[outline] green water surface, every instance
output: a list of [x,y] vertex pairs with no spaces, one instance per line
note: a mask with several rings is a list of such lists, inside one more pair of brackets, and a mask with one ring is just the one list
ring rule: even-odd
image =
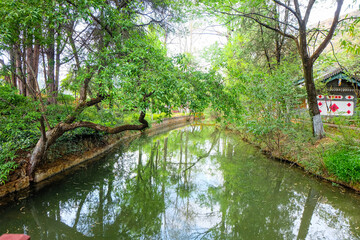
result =
[[133,142],[127,147],[123,146],[99,161],[88,165],[36,192],[32,196],[0,209],[0,233],[25,233],[31,236],[31,240],[44,239],[283,239],[360,239],[360,197],[352,192],[318,180],[289,165],[268,159],[260,154],[258,150],[240,140],[235,134],[219,130],[214,127],[189,126],[149,138],[145,136]]

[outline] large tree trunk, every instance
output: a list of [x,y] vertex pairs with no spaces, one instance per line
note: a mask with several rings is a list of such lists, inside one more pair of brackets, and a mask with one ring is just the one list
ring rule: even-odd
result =
[[[28,46],[26,49],[26,57],[25,62],[26,60],[27,69],[26,78],[27,86],[32,89],[32,91],[35,91],[35,80],[32,72],[33,60],[33,46]],[[31,96],[31,90],[30,89],[26,89],[26,94],[27,96]]]
[[[55,143],[57,139],[61,137],[65,132],[73,130],[77,128],[84,127],[113,134],[119,133],[128,130],[142,130],[148,127],[148,123],[145,119],[145,113],[141,111],[139,118],[140,125],[124,125],[117,127],[112,128],[96,124],[89,122],[77,122],[73,123],[75,119],[71,114],[65,122],[61,122],[53,128],[43,133],[42,136],[37,143],[30,157],[30,160],[27,171],[28,176],[32,177],[32,175],[37,165],[44,157],[49,147]],[[79,105],[75,111],[78,113],[87,107],[94,105],[102,100],[104,98],[99,98],[97,99],[93,99],[88,102],[82,104],[85,106]]]
[[37,79],[40,51],[40,47],[37,43],[35,46],[28,46],[26,50],[26,55],[27,74],[27,78],[26,83],[27,81],[27,86],[32,89],[26,89],[27,91],[27,95],[30,96],[34,97],[36,96],[31,94],[33,93],[31,92],[40,94],[38,87]]
[[56,47],[56,54],[55,59],[56,57],[55,74],[54,91],[53,95],[55,100],[55,104],[57,103],[57,99],[59,91],[59,84],[60,72],[60,68],[61,64],[60,59],[61,51],[62,53],[61,46],[60,37],[58,36]]
[[15,45],[12,45],[11,48],[10,53],[10,57],[11,73],[11,85],[16,88],[17,88],[16,75],[15,76],[16,70],[16,49]]
[[47,79],[46,88],[48,97],[48,101],[53,104],[56,103],[55,93],[56,89],[55,85],[55,32],[53,28],[49,28],[49,38],[50,44],[49,42],[48,47],[46,53],[48,62],[47,67],[48,65],[47,74]]
[[313,76],[313,66],[311,62],[309,61],[304,61],[303,64],[304,75],[306,91],[307,91],[307,97],[309,109],[309,113],[311,117],[312,123],[312,128],[314,136],[321,138],[325,136],[325,133],[318,106],[317,99],[317,95],[314,81]]
[[19,93],[22,95],[26,96],[26,86],[22,80],[22,79],[25,80],[23,72],[22,63],[22,54],[20,46],[17,46],[16,49],[15,62],[16,60],[16,80],[18,85]]
[[27,91],[28,93],[27,87],[28,89],[27,84],[27,76],[26,78],[27,71],[27,67],[26,63],[27,59],[26,49],[25,40],[24,41],[21,54],[22,54],[22,58],[21,56],[22,62],[22,70],[23,76],[22,74],[23,80],[23,84],[24,84],[23,88],[24,90],[23,95],[26,96],[27,96]]

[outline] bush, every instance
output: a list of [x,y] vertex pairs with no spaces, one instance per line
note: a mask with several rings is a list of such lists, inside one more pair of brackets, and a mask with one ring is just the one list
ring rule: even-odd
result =
[[1,142],[0,147],[0,185],[5,183],[7,179],[10,172],[17,168],[17,164],[13,161],[16,156],[15,153],[16,149],[15,148],[11,142]]
[[16,90],[7,85],[2,85],[0,82],[0,94],[1,98],[0,105],[0,176],[0,184],[5,183],[10,172],[17,168],[17,165],[14,160],[16,157],[16,151],[19,149],[24,149],[33,145],[39,137],[40,133],[38,129],[38,123],[39,113],[35,111],[36,109],[36,103],[20,95],[16,94]]
[[[153,117],[153,121],[161,120],[162,119],[167,117],[167,114],[165,113],[155,114],[154,112]],[[150,118],[150,113],[149,116]]]
[[341,180],[347,182],[360,182],[360,146],[354,146],[342,144],[339,144],[326,151],[324,158],[324,162],[329,172],[337,176]]

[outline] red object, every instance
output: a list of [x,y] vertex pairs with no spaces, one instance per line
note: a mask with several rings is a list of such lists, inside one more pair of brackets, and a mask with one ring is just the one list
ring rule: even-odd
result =
[[0,236],[0,240],[30,240],[30,236],[23,234],[2,234],[4,235]]
[[351,114],[351,111],[349,110],[346,112],[349,114]]
[[351,105],[351,103],[348,103],[347,106],[350,107]]
[[321,114],[322,111],[323,110],[319,110]]
[[332,109],[330,110],[334,112],[338,110],[340,108],[335,104],[334,104],[329,108]]
[[322,103],[320,102],[317,104],[320,106],[322,106]]

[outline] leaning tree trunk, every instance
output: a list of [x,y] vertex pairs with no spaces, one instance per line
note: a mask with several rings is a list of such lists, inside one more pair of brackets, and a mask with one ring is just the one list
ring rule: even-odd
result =
[[325,136],[325,133],[323,125],[321,118],[320,111],[318,107],[317,99],[317,95],[314,81],[313,76],[313,65],[309,60],[303,62],[304,76],[305,83],[307,94],[308,103],[309,109],[309,113],[311,117],[313,134],[316,137],[321,138]]
[[[128,130],[142,130],[148,127],[148,123],[145,119],[145,113],[141,111],[139,118],[140,125],[124,125],[117,127],[112,128],[92,123],[93,122],[74,122],[75,118],[70,115],[67,120],[58,124],[53,128],[45,132],[43,132],[41,137],[38,141],[35,147],[32,152],[27,170],[27,174],[31,177],[37,165],[44,157],[49,147],[55,143],[57,139],[61,137],[65,132],[73,130],[77,128],[84,127],[113,134],[119,133]],[[78,109],[85,108],[87,103],[84,103],[84,106],[78,106]],[[94,99],[89,101],[93,101],[91,105],[95,104]]]

